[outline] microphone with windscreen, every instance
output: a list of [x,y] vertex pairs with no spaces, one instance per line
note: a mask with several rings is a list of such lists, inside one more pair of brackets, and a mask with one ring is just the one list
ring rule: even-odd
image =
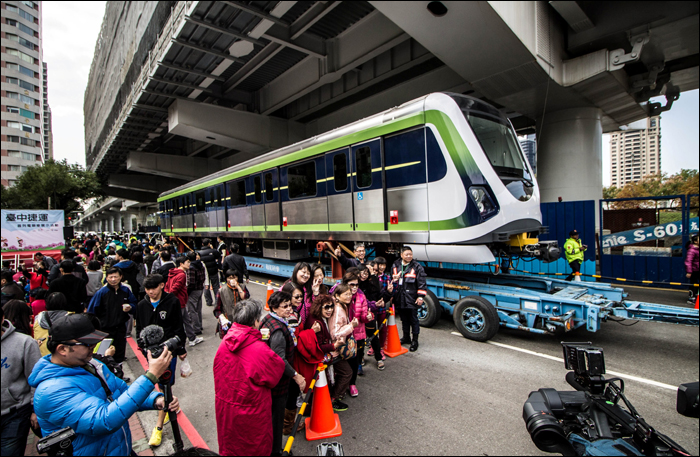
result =
[[178,348],[183,344],[177,335],[161,343],[164,336],[164,332],[161,326],[154,325],[149,325],[144,328],[137,339],[138,346],[145,351],[151,351],[152,357],[157,358],[161,355],[166,346],[174,355],[174,351]]

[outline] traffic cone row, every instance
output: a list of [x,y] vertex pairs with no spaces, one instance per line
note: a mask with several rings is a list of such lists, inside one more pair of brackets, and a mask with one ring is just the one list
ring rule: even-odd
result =
[[401,344],[398,329],[395,320],[394,309],[393,306],[387,321],[388,330],[386,342],[384,348],[384,354],[392,358],[399,356],[408,352],[408,349],[401,346]]
[[271,296],[273,293],[272,281],[270,280],[268,281],[267,290],[267,296],[265,305],[265,309],[266,311],[270,311],[269,304],[269,300]]

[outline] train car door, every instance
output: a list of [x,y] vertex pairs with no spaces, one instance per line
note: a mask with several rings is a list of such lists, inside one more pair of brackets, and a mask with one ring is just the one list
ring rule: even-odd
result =
[[247,194],[247,203],[251,208],[252,230],[255,231],[265,231],[265,209],[263,197],[263,178],[261,173],[249,176],[246,180]]
[[175,212],[174,210],[173,224],[175,232],[187,232],[192,230],[192,226],[191,217],[189,211],[188,202],[189,194],[178,196],[174,201]]
[[210,229],[217,232],[226,231],[226,226],[227,224],[225,211],[224,184],[218,184],[207,189],[206,203],[208,220]]
[[186,217],[186,226],[187,232],[194,232],[194,218],[195,208],[194,193],[191,193],[184,195],[185,199]]
[[345,148],[337,151],[330,152],[325,155],[326,171],[326,185],[328,198],[327,202],[328,208],[328,228],[329,232],[341,232],[354,230],[353,208],[353,198],[351,177],[350,152],[349,148]]
[[354,227],[355,231],[384,231],[386,224],[383,189],[382,170],[381,143],[380,139],[375,139],[361,144],[352,146],[353,201]]
[[278,169],[274,168],[263,172],[264,195],[265,229],[267,231],[281,231],[280,211],[279,188],[279,180]]
[[227,195],[226,199],[228,208],[227,213],[228,219],[224,222],[224,226],[228,226],[228,230],[232,232],[249,232],[253,230],[252,217],[252,207],[247,205],[247,201],[246,190],[249,186],[246,179],[241,178],[227,183]]
[[207,202],[208,200],[208,189],[202,189],[194,192],[194,204],[193,211],[195,231],[209,231],[211,226],[209,219],[208,206]]
[[326,232],[328,228],[328,209],[326,192],[325,157],[321,155],[280,168],[280,196],[282,203],[282,230],[286,232]]

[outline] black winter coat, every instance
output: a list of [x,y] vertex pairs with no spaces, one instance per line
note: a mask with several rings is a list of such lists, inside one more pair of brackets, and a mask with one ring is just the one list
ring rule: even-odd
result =
[[211,248],[207,248],[197,252],[200,254],[201,260],[204,263],[210,278],[215,274],[217,274],[221,266],[221,254],[215,249]]
[[398,259],[394,263],[390,274],[398,274],[402,275],[401,285],[397,282],[394,283],[394,292],[393,290],[394,303],[398,308],[411,309],[417,309],[418,307],[415,302],[419,296],[425,297],[427,291],[426,280],[427,276],[421,264],[413,259],[408,265],[404,267],[402,272],[402,260]]
[[87,292],[86,288],[87,282],[71,274],[67,274],[61,276],[54,280],[49,285],[49,294],[56,292],[60,292],[64,294],[67,300],[69,311],[79,312],[83,312],[87,304]]
[[249,280],[249,274],[247,268],[246,262],[244,257],[236,253],[232,253],[224,259],[223,263],[222,270],[225,276],[227,270],[234,269],[238,271],[238,282],[242,284],[244,277]]
[[180,303],[176,296],[167,292],[163,292],[158,306],[155,309],[147,296],[138,303],[135,316],[137,337],[140,336],[141,331],[148,325],[156,325],[163,328],[164,334],[163,341],[178,335],[182,344],[176,351],[174,355],[181,355],[187,352],[185,348],[186,336],[182,321],[182,314]]

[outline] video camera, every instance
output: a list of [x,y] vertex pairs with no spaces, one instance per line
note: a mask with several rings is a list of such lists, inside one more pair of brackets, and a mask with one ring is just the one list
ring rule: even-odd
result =
[[[624,395],[624,381],[618,378],[605,379],[605,366],[602,348],[591,347],[591,343],[562,343],[566,370],[570,370],[565,379],[576,391],[560,391],[550,388],[543,388],[531,393],[523,408],[523,417],[533,442],[540,450],[569,456],[578,455],[625,455],[676,456],[689,455],[682,447],[647,424]],[[678,392],[677,412],[690,417],[698,417],[698,383],[682,384]]]
[[153,358],[159,358],[166,346],[173,355],[176,349],[182,346],[182,342],[177,335],[161,343],[164,333],[163,329],[161,327],[154,325],[149,325],[143,329],[137,339],[138,346],[145,351],[149,351],[150,349]]
[[[164,337],[164,331],[162,327],[155,325],[149,325],[144,328],[138,336],[137,341],[138,346],[145,352],[150,350],[152,357],[156,358],[160,357],[166,347],[174,355],[176,350],[182,346],[182,341],[177,335],[167,340],[160,342]],[[173,397],[171,385],[171,380],[174,375],[168,368],[161,376],[158,381],[164,396],[164,410],[168,411],[170,403],[173,401]],[[184,450],[184,444],[182,440],[176,414],[170,414],[170,423],[172,428],[174,441],[174,448],[176,452]]]
[[65,427],[39,440],[36,445],[37,450],[39,454],[46,454],[50,456],[58,456],[60,457],[73,455],[73,448],[72,443],[76,436],[75,432],[69,427]]

